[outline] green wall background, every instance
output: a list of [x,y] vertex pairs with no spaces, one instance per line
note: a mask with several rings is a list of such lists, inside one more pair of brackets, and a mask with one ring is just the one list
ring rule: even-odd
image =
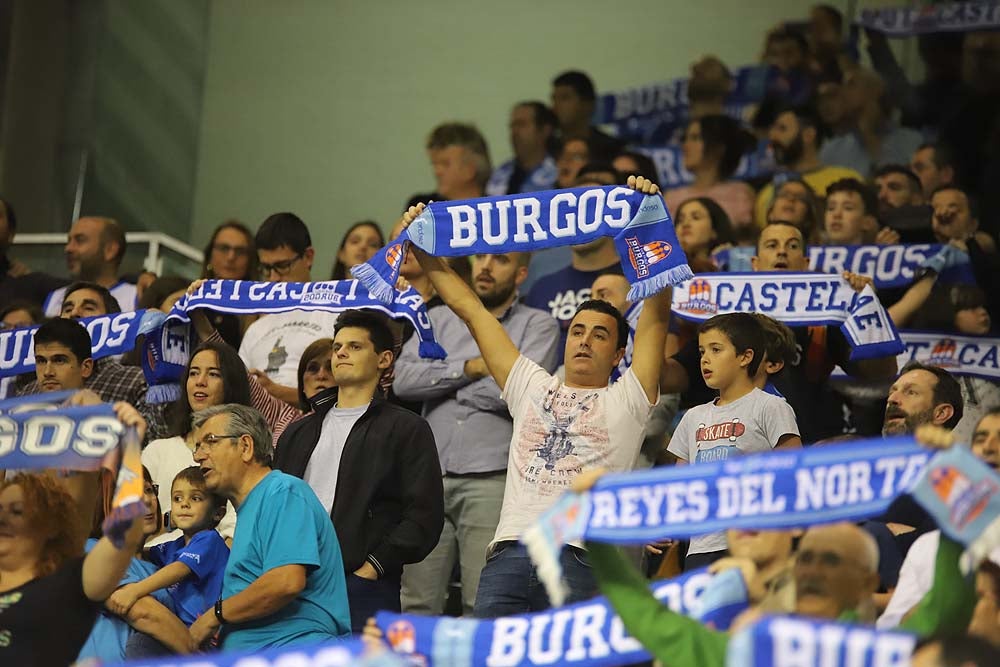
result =
[[364,2],[293,2],[217,0],[212,2],[190,242],[200,246],[219,222],[234,216],[254,228],[270,213],[291,210],[309,225],[318,254],[313,278],[327,278],[342,232],[355,221],[372,217],[388,231],[410,194],[434,190],[433,176],[422,147],[431,127],[446,120],[473,121],[488,140],[494,165],[511,157],[506,127],[510,106],[521,99],[548,99],[551,77],[563,70],[576,67],[591,74],[600,93],[685,75],[692,61],[711,52],[733,67],[758,60],[765,32],[781,19],[805,18],[810,4],[799,0],[741,1],[614,3],[591,0],[563,1],[449,2],[444,0]]

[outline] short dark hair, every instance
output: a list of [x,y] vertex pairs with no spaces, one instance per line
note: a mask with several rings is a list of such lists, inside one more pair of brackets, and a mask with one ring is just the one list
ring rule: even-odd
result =
[[630,328],[628,322],[621,312],[612,305],[602,300],[592,299],[588,299],[578,306],[577,310],[574,314],[573,319],[583,311],[595,311],[610,316],[616,320],[616,349],[622,349],[626,347]]
[[220,224],[213,232],[204,250],[202,270],[201,277],[206,278],[211,278],[209,267],[212,251],[219,233],[226,229],[234,229],[246,237],[248,245],[248,261],[246,279],[256,280],[258,276],[257,259],[254,235],[244,224],[237,220],[231,219]]
[[691,120],[689,124],[695,122],[699,123],[706,154],[716,152],[719,156],[719,164],[718,168],[720,180],[727,180],[735,173],[744,154],[752,150],[756,145],[756,140],[750,132],[744,129],[736,119],[724,114],[710,114]]
[[907,166],[899,164],[887,164],[878,168],[873,175],[873,180],[880,177],[890,174],[901,174],[907,179],[911,191],[920,193],[922,190],[921,182],[914,172]]
[[39,344],[50,344],[55,343],[67,347],[77,359],[78,363],[92,357],[91,338],[85,327],[76,320],[59,318],[53,318],[41,325],[34,334],[34,342],[36,350]]
[[[803,229],[797,225],[787,220],[772,220],[767,222],[765,227],[776,226],[783,226],[790,227],[798,231],[802,239],[803,249],[803,253],[808,257],[808,241],[805,233]],[[757,244],[757,250],[759,254],[759,246],[760,238],[758,235]]]
[[719,330],[727,337],[736,349],[738,355],[749,349],[753,352],[753,357],[746,370],[751,378],[755,376],[764,357],[766,345],[763,328],[757,318],[751,313],[736,312],[717,315],[701,324],[698,331],[699,335],[712,330]]
[[828,198],[833,194],[839,192],[845,192],[858,194],[862,202],[865,214],[877,217],[879,209],[877,196],[871,187],[855,178],[844,178],[836,181],[827,187],[826,196]]
[[297,253],[302,254],[313,244],[306,224],[295,214],[288,212],[271,214],[260,226],[254,238],[256,249],[275,250],[283,246],[287,246]]
[[946,428],[953,429],[958,424],[964,413],[964,401],[959,383],[951,373],[944,369],[933,365],[924,364],[918,361],[911,361],[904,366],[900,372],[900,376],[911,371],[922,370],[933,374],[937,379],[932,395],[935,406],[943,404],[947,404],[953,407],[954,412],[951,418],[942,425]]
[[979,204],[978,200],[969,190],[954,183],[948,183],[938,187],[929,195],[928,200],[932,200],[934,196],[941,192],[953,190],[962,193],[967,199],[971,217],[977,220],[979,219]]
[[681,202],[677,207],[674,219],[675,226],[681,210],[691,202],[696,202],[702,205],[708,212],[712,229],[716,237],[710,249],[722,244],[733,243],[734,239],[733,225],[727,213],[712,197],[694,197]]
[[364,220],[355,223],[349,227],[343,236],[336,254],[338,256],[335,260],[331,275],[331,280],[345,280],[351,278],[348,267],[339,259],[340,252],[345,246],[349,236],[356,229],[363,227],[370,227],[375,230],[380,241],[381,247],[385,245],[385,238],[383,233],[377,222],[370,220]]
[[788,366],[792,365],[795,361],[798,351],[794,332],[785,324],[775,319],[761,313],[751,313],[756,317],[764,335],[765,348],[764,352],[769,362],[780,362]]
[[[227,499],[223,496],[214,492],[207,488],[203,472],[200,466],[195,465],[180,470],[175,476],[171,483],[171,492],[174,485],[179,481],[186,481],[192,486],[206,493],[210,499],[214,512],[226,508],[227,503]],[[217,520],[213,516],[209,525],[210,528],[215,528],[219,523],[221,519]]]
[[2,204],[6,212],[6,215],[10,231],[16,231],[17,227],[17,217],[13,206],[7,198],[0,197],[0,204]]
[[119,302],[110,292],[107,288],[97,283],[85,281],[76,281],[67,286],[63,296],[63,302],[74,292],[85,289],[92,290],[100,295],[104,308],[107,314],[122,313]]
[[199,352],[208,350],[216,353],[223,382],[223,404],[236,404],[251,406],[250,387],[246,368],[242,360],[234,349],[223,341],[204,341],[193,350],[181,378],[181,389],[179,398],[168,407],[168,422],[171,427],[171,435],[184,437],[191,429],[192,409],[189,400],[186,386],[192,363]]
[[165,299],[172,294],[179,291],[187,288],[191,282],[189,279],[177,276],[165,276],[155,279],[145,290],[139,301],[139,307],[149,309],[149,308],[158,309]]
[[952,148],[947,144],[938,140],[937,142],[925,142],[918,147],[917,151],[929,149],[933,151],[933,155],[932,159],[936,168],[941,169],[948,167],[956,167],[955,154]]
[[41,323],[45,318],[44,314],[40,307],[35,303],[27,300],[15,300],[10,302],[0,310],[0,322],[8,315],[13,312],[21,310],[27,311],[35,325]]
[[117,251],[113,259],[116,266],[120,265],[127,248],[126,238],[124,230],[116,220],[106,217],[101,217],[104,223],[100,235],[100,241],[102,245],[113,243],[117,244]]
[[587,176],[597,174],[610,174],[615,184],[620,184],[624,182],[624,177],[608,162],[603,162],[593,161],[585,164],[579,171],[575,180],[576,183],[585,182]]
[[518,102],[514,107],[526,107],[532,109],[535,123],[537,127],[543,127],[556,128],[558,125],[558,120],[551,108],[541,101],[533,100]]
[[563,86],[572,88],[579,98],[585,101],[594,101],[596,98],[596,90],[593,81],[586,73],[576,70],[570,70],[562,73],[555,77],[552,82],[552,87]]
[[[613,159],[620,157],[625,157],[634,161],[638,168],[638,173],[633,175],[641,176],[659,186],[658,170],[654,161],[649,155],[636,151],[620,151]],[[626,177],[634,174],[622,174]]]
[[395,339],[387,316],[375,311],[363,309],[351,309],[340,314],[334,328],[334,337],[341,330],[347,327],[364,329],[368,332],[376,353],[380,354],[388,349],[391,353],[394,349],[394,343]]
[[827,136],[828,129],[823,122],[816,109],[812,104],[800,104],[796,105],[786,104],[780,106],[776,109],[773,118],[776,120],[782,113],[790,113],[795,116],[800,126],[800,131],[806,128],[812,128],[816,130],[816,143],[817,147],[822,144],[823,139]]
[[333,342],[332,338],[325,337],[315,340],[307,346],[301,355],[297,369],[297,388],[298,392],[299,406],[305,413],[312,409],[309,399],[304,392],[304,375],[309,363],[324,353],[332,349]]

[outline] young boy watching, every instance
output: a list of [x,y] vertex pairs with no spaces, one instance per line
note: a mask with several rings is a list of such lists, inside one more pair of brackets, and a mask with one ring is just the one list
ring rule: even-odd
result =
[[794,333],[788,326],[763,314],[753,313],[762,329],[764,337],[764,357],[753,380],[754,386],[770,394],[783,398],[783,396],[771,382],[771,376],[777,374],[787,365],[794,365],[798,354],[797,345]]
[[159,589],[166,588],[171,596],[179,619],[189,626],[218,600],[222,589],[223,577],[230,551],[222,537],[215,529],[226,512],[226,499],[207,491],[201,468],[193,466],[180,471],[172,481],[170,522],[184,533],[181,538],[154,546],[146,551],[146,558],[161,569],[143,580],[118,588],[106,603],[110,611],[123,616],[137,600]]
[[[698,331],[702,375],[708,387],[718,390],[720,396],[709,403],[693,407],[684,415],[670,440],[668,450],[678,458],[677,464],[721,461],[742,454],[767,451],[773,448],[800,447],[801,440],[794,412],[784,399],[765,392],[755,386],[754,380],[764,359],[765,338],[763,329],[755,316],[748,313],[731,313],[716,316],[703,323]],[[719,532],[692,538],[685,561],[685,570],[705,566],[726,554],[726,534]]]

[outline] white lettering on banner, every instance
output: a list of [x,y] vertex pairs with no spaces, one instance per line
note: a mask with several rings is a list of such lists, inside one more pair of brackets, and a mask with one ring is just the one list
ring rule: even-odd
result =
[[127,336],[129,325],[136,317],[136,312],[127,312],[108,318],[96,319],[88,323],[87,328],[91,338],[93,352],[108,346],[114,346],[121,345]]
[[931,255],[931,244],[911,244],[907,245],[870,246],[860,246],[852,255],[846,246],[814,246],[809,248],[809,267],[811,271],[840,274],[845,271],[856,273],[870,277],[878,284],[901,280],[907,281],[913,278],[915,269]]
[[807,667],[839,665],[843,667],[906,667],[915,643],[915,637],[902,633],[887,632],[883,633],[861,626],[851,627],[831,624],[818,627],[809,622],[786,618],[776,618],[770,622],[768,630],[773,642],[773,667]]
[[0,417],[0,456],[11,453],[17,444],[19,430],[21,431],[20,448],[23,453],[30,456],[54,456],[64,453],[71,448],[81,455],[91,457],[101,456],[115,447],[122,429],[120,422],[112,416],[93,415],[76,422],[68,417],[54,414],[43,414],[30,417],[21,424],[9,417]]
[[[19,365],[22,360],[27,360],[30,366],[34,366],[33,341],[34,329],[23,329],[12,332],[8,336],[0,336],[0,369],[8,369]],[[23,352],[25,345],[27,345],[27,349]]]
[[775,473],[754,474],[747,473],[737,478],[729,477],[722,477],[718,479],[719,504],[717,518],[723,519],[741,516],[745,517],[765,514],[779,514],[785,511],[787,500],[784,496],[775,497],[774,490]]
[[590,495],[593,507],[590,525],[595,528],[637,527],[641,525],[655,526],[706,520],[709,512],[708,487],[704,480],[670,482],[640,489],[637,497],[634,490],[627,487],[615,491],[605,490],[595,491]]
[[[568,238],[580,234],[594,233],[604,225],[614,229],[624,228],[633,216],[628,198],[633,191],[624,187],[617,187],[609,191],[599,189],[587,190],[578,196],[572,192],[561,192],[553,196],[549,203],[547,229],[543,229],[540,219],[541,203],[535,196],[493,202],[487,201],[477,203],[475,208],[465,203],[446,207],[453,228],[449,242],[450,248],[470,248],[480,240],[491,246],[503,246],[511,236],[510,228],[514,227],[513,240],[518,243],[529,242],[528,227],[531,229],[530,241],[543,241],[549,238]],[[510,215],[513,207],[513,222]]]

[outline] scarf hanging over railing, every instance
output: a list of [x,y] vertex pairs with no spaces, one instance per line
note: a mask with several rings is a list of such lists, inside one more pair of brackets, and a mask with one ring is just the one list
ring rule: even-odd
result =
[[351,273],[366,285],[373,297],[390,303],[409,241],[432,256],[453,257],[485,253],[530,252],[559,246],[583,244],[605,237],[613,238],[626,277],[631,285],[628,298],[634,302],[693,276],[676,237],[673,224],[661,195],[645,195],[622,185],[550,191],[430,204],[397,239],[375,254],[369,262],[352,268]]
[[800,667],[808,665],[821,665],[828,667],[908,667],[917,637],[907,632],[877,630],[874,626],[868,626],[810,619],[799,616],[767,616],[736,633],[728,644],[726,667]]
[[142,357],[142,366],[149,388],[147,400],[153,404],[175,400],[180,394],[179,382],[194,342],[189,326],[191,312],[200,308],[231,314],[279,313],[298,310],[338,313],[351,309],[373,309],[394,318],[408,321],[413,325],[419,340],[419,353],[421,357],[439,359],[447,355],[435,339],[424,301],[413,287],[394,294],[394,299],[389,305],[373,299],[359,281],[352,280],[297,283],[207,280],[195,291],[182,297],[174,306],[159,332],[146,337],[146,348]]
[[122,663],[120,667],[404,667],[414,667],[404,657],[387,650],[372,649],[358,638],[341,641],[300,646],[290,646],[259,651],[238,651],[200,654],[186,657],[178,655],[158,658],[138,659]]
[[891,320],[870,285],[859,294],[841,276],[809,273],[781,272],[758,272],[754,273],[724,273],[702,274],[674,289],[673,295],[672,314],[689,321],[702,322],[718,314],[736,312],[755,312],[767,315],[790,326],[839,325],[851,347],[851,359],[866,359],[901,354],[905,349]]
[[950,2],[937,5],[925,5],[916,7],[873,8],[861,10],[860,15],[855,22],[862,27],[881,32],[890,37],[907,37],[927,33],[952,32],[965,32],[996,29],[1000,28],[1000,3],[995,0],[982,0],[966,2]]
[[[580,664],[589,667],[614,667],[647,661],[652,659],[637,640],[628,635],[622,621],[604,597],[597,597],[589,600],[542,612],[490,619],[436,617],[380,612],[376,615],[376,623],[394,651],[409,656],[430,667],[474,667],[493,664],[508,667],[540,667],[546,665]],[[703,567],[672,579],[653,582],[649,587],[654,596],[675,612],[693,617],[722,630],[727,629],[737,614],[747,608],[746,590],[739,572],[733,569],[713,577]],[[725,590],[722,595],[713,594],[712,588]]]
[[[122,354],[133,349],[139,336],[147,334],[159,327],[165,317],[163,313],[153,310],[141,310],[86,318],[78,321],[87,328],[91,338],[91,358],[98,359]],[[33,335],[39,326],[32,326],[0,332],[0,377],[7,377],[34,372],[35,368]]]
[[51,468],[78,471],[93,471],[103,467],[118,474],[111,511],[103,524],[104,533],[119,547],[123,542],[125,534],[133,519],[146,513],[143,497],[143,478],[140,457],[140,443],[135,428],[123,428],[110,404],[71,407],[62,405],[76,392],[62,391],[0,401],[0,435],[4,443],[0,450],[0,469],[34,470]]

